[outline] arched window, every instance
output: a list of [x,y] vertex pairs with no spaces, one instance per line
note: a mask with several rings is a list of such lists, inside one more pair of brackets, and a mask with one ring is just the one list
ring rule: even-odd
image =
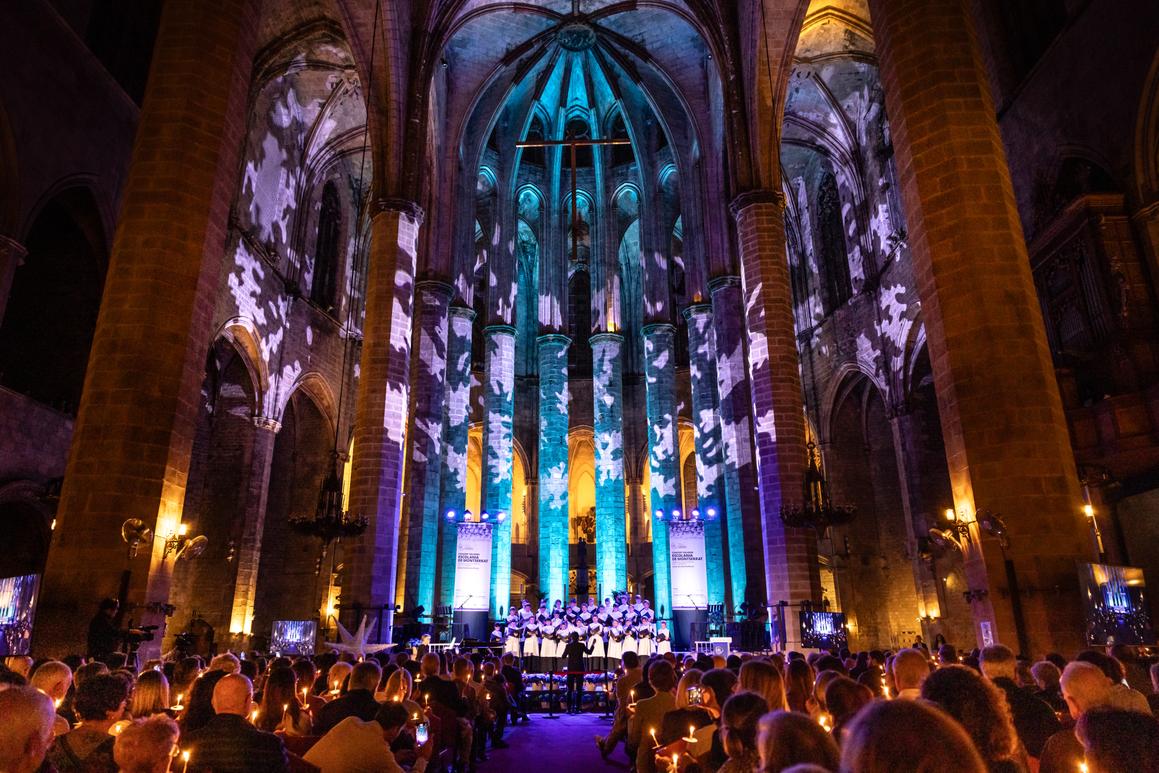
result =
[[339,242],[341,234],[341,210],[336,188],[333,182],[327,182],[323,189],[321,209],[319,214],[310,299],[320,307],[328,311],[334,308],[338,280]]
[[818,193],[818,212],[817,223],[825,306],[826,313],[830,313],[848,301],[852,293],[842,218],[840,198],[834,176],[830,172],[823,177]]

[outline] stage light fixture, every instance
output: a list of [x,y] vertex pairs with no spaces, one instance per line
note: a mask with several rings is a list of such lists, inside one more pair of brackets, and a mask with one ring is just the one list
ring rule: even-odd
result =
[[456,514],[454,510],[448,510],[446,514],[446,519],[449,520],[454,520],[456,516]]
[[490,514],[484,511],[481,515],[481,520],[486,521],[490,519]]
[[506,513],[501,511],[497,515],[497,520],[500,522],[504,522],[506,519]]
[[672,512],[672,517],[675,519],[679,519],[681,516],[681,511],[678,509],[674,509]]
[[707,516],[711,519],[716,517],[717,513],[716,509],[711,507],[707,509]]

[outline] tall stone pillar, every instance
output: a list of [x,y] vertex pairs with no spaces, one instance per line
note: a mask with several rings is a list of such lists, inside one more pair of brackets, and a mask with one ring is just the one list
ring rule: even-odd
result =
[[396,590],[403,472],[409,400],[416,244],[424,213],[417,205],[402,199],[377,200],[371,222],[363,341],[357,393],[349,511],[371,520],[366,534],[349,544],[349,590],[343,593],[343,617],[349,624],[357,626],[355,606],[367,610],[385,608],[381,641],[391,641]]
[[687,326],[697,468],[697,488],[700,511],[705,520],[706,562],[709,604],[724,604],[730,614],[745,597],[746,579],[745,575],[744,536],[739,509],[734,513],[728,510],[725,493],[724,460],[719,418],[717,358],[712,322],[712,307],[707,304],[694,304],[683,311]]
[[568,458],[569,399],[567,374],[568,362],[567,349],[571,340],[561,334],[539,336],[539,391],[538,508],[539,588],[551,601],[565,598],[568,590],[569,555]]
[[235,561],[236,571],[229,629],[230,633],[251,634],[252,627],[271,470],[276,436],[281,427],[280,422],[269,417],[255,416],[253,420],[255,427],[250,453],[249,471],[241,505],[241,537],[236,548]]
[[603,598],[618,590],[626,590],[627,584],[623,435],[623,399],[622,368],[623,337],[617,333],[599,333],[590,338],[593,355],[593,401],[596,479],[596,565],[598,592]]
[[425,614],[433,617],[437,574],[442,430],[447,361],[448,314],[453,287],[446,283],[427,279],[416,284],[412,377],[413,398],[406,485],[409,523],[403,606],[408,611],[422,606]]
[[237,181],[261,0],[226,0],[219,5],[177,0],[164,4],[99,315],[38,607],[34,647],[45,657],[83,651],[84,626],[102,596],[117,596],[124,570],[128,570],[127,598],[133,623],[160,625],[154,640],[141,648],[144,657],[158,657],[166,619],[159,607],[168,601],[172,560],[162,558],[163,539],[144,547],[139,557],[128,565],[119,525],[130,516],[142,519],[157,534],[168,533],[180,524],[202,380],[225,244],[229,211]]
[[513,443],[515,346],[515,328],[508,325],[489,325],[484,330],[486,348],[484,396],[485,423],[483,430],[483,446],[485,477],[482,496],[482,508],[493,524],[491,591],[490,612],[492,619],[506,614],[510,601],[511,563],[511,524],[514,450]]
[[476,313],[471,309],[461,306],[452,306],[449,313],[445,401],[446,407],[443,425],[443,453],[441,463],[439,516],[440,520],[440,561],[438,603],[441,607],[453,605],[458,533],[456,523],[445,518],[448,510],[460,515],[466,508],[467,461],[470,403],[472,324]]
[[23,264],[23,260],[27,252],[26,248],[16,240],[6,236],[0,235],[0,324],[2,324],[7,303],[15,276],[16,269]]
[[[674,326],[666,322],[644,325],[644,366],[646,381],[646,405],[649,428],[649,456],[651,487],[652,533],[655,607],[660,618],[672,618],[669,545],[667,525],[674,510],[679,510],[681,501],[678,432],[676,408]],[[656,511],[663,511],[663,518],[657,517]]]
[[[778,517],[783,504],[800,504],[806,459],[804,413],[785,242],[782,196],[774,191],[754,191],[738,197],[731,207],[737,224],[748,346],[748,362],[750,378],[767,597],[770,606],[782,600],[794,604],[807,600],[820,600],[821,593],[816,538],[814,530],[786,528]],[[799,634],[795,613],[786,619],[787,644],[795,645]]]
[[[760,540],[744,536],[762,534],[761,511],[752,443],[751,400],[745,353],[744,299],[739,276],[721,276],[711,282],[713,340],[715,347],[717,386],[721,435],[724,458],[723,469],[724,495],[731,563],[743,560],[744,574],[733,574],[734,606],[746,601],[760,602],[764,593],[764,550]],[[744,578],[743,595],[736,595],[739,580]],[[732,550],[737,538],[743,543],[739,553]]]
[[1019,588],[1009,588],[1008,568],[996,540],[983,538],[972,523],[966,563],[978,640],[995,639],[1014,645],[1020,622],[1014,592],[1021,596],[1021,627],[1032,651],[1072,651],[1080,645],[1082,625],[1074,563],[1086,555],[1086,533],[1073,455],[987,77],[968,3],[913,0],[871,0],[886,106],[889,114],[916,278],[921,300],[955,506],[960,517],[971,523],[980,507],[1001,513],[1006,518],[1010,545],[1006,552]]

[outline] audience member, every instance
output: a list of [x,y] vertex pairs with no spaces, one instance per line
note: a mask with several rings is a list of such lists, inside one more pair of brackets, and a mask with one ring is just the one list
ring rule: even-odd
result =
[[[1097,708],[1107,706],[1110,699],[1111,683],[1103,672],[1096,666],[1088,662],[1075,662],[1066,665],[1060,680],[1061,689],[1071,717],[1077,721],[1088,711]],[[1072,728],[1066,728],[1057,732],[1047,740],[1040,758],[1039,773],[1074,773],[1083,761],[1084,751]]]
[[[269,732],[279,732],[289,736],[310,736],[313,732],[313,724],[310,715],[301,704],[302,693],[297,689],[297,676],[291,668],[279,666],[270,671],[262,691],[262,698],[258,710],[258,719],[255,724],[259,729]],[[351,696],[348,695],[333,702],[337,703]]]
[[812,668],[804,659],[791,659],[786,668],[785,680],[786,699],[790,710],[808,714],[814,713],[816,707],[813,695],[814,675]]
[[73,681],[73,676],[71,668],[61,661],[49,660],[39,665],[32,674],[28,684],[46,694],[52,701],[58,715],[54,725],[54,734],[60,735],[69,731],[72,723],[64,716],[60,712],[69,694]]
[[141,719],[164,713],[167,715],[170,707],[170,691],[168,681],[161,671],[150,669],[140,674],[133,689],[129,712],[132,717]]
[[1079,719],[1074,732],[1082,744],[1088,773],[1118,773],[1123,770],[1135,773],[1159,773],[1159,722],[1152,716],[1140,712],[1113,708],[1094,708],[1084,713]]
[[642,669],[638,655],[633,650],[622,654],[621,663],[624,673],[617,681],[615,686],[616,706],[612,728],[607,736],[595,736],[602,757],[606,760],[619,743],[627,737],[629,713],[628,707],[634,700],[632,693],[635,686],[642,678]]
[[752,773],[759,760],[757,749],[757,731],[760,718],[770,710],[766,700],[756,693],[744,691],[731,696],[724,704],[721,715],[720,735],[723,748],[727,756],[727,761],[717,769],[717,773]]
[[[391,701],[381,705],[372,720],[363,720],[356,716],[346,717],[314,744],[305,755],[305,761],[319,768],[322,773],[402,773],[403,768],[398,764],[391,747],[409,723],[406,709],[398,702]],[[418,746],[416,760],[412,769],[412,773],[424,773],[431,758],[434,745],[432,741]]]
[[[921,650],[911,649],[904,649],[896,653],[891,663],[891,671],[896,691],[896,697],[902,699],[915,699],[920,697],[922,684],[930,674],[929,664]],[[943,653],[939,650],[939,663]],[[958,664],[955,657],[951,664]],[[949,645],[943,645],[943,650]]]
[[[353,716],[367,722],[373,720],[378,710],[378,704],[374,695],[381,677],[381,668],[376,661],[368,660],[354,666],[350,674],[346,694],[329,702],[316,713],[313,724],[313,734],[324,735],[345,718]],[[424,690],[430,691],[431,685],[424,685]]]
[[1018,737],[1030,756],[1039,758],[1046,740],[1061,728],[1060,724],[1051,706],[1034,695],[1030,689],[1018,685],[1015,680],[1017,662],[1013,651],[1001,644],[984,647],[979,658],[982,674],[1004,693]]
[[274,773],[288,770],[288,758],[284,744],[278,736],[254,728],[247,719],[252,710],[253,695],[252,684],[249,679],[239,674],[225,674],[218,680],[213,690],[212,703],[215,714],[203,727],[186,735],[184,747],[190,754],[190,766],[196,770],[217,773]]
[[824,695],[828,713],[832,719],[832,733],[834,738],[840,742],[847,725],[862,708],[873,701],[873,695],[869,688],[847,677],[838,675],[827,684]]
[[817,722],[803,715],[783,710],[775,710],[762,717],[759,725],[757,746],[759,754],[758,773],[778,773],[798,765],[815,765],[827,771],[837,771],[841,754],[835,741]]
[[114,746],[114,757],[120,773],[165,773],[170,770],[170,765],[177,750],[179,731],[177,723],[168,716],[159,714],[146,719],[139,719],[127,725],[116,738]]
[[1065,714],[1067,710],[1066,703],[1062,696],[1060,685],[1061,670],[1050,661],[1043,660],[1031,665],[1031,674],[1036,686],[1035,696],[1047,703],[1056,714]]
[[652,745],[647,737],[647,728],[660,728],[665,714],[675,708],[674,688],[676,684],[675,669],[665,660],[654,660],[649,670],[650,683],[655,692],[653,696],[638,701],[628,721],[628,746],[636,749],[636,773],[653,773],[655,769]]
[[785,683],[780,671],[773,663],[759,660],[751,660],[742,664],[739,673],[737,689],[755,692],[764,698],[772,711],[788,708],[785,690]]
[[842,748],[840,773],[987,773],[987,767],[964,729],[947,715],[934,708],[915,700],[876,701],[861,711],[848,728]]
[[86,679],[76,691],[74,707],[78,720],[76,727],[67,734],[58,737],[48,756],[51,763],[59,771],[116,771],[113,755],[114,737],[108,733],[113,724],[125,718],[130,688],[128,680],[119,674],[103,674]]
[[0,749],[0,770],[9,773],[33,773],[40,770],[53,740],[54,725],[56,717],[52,700],[42,692],[32,686],[16,686],[0,691]]
[[991,773],[1005,772],[1016,773],[1028,767],[1025,752],[1020,743],[1004,696],[1001,690],[972,669],[959,665],[948,665],[932,673],[923,683],[921,697],[937,705],[961,724],[974,743]]

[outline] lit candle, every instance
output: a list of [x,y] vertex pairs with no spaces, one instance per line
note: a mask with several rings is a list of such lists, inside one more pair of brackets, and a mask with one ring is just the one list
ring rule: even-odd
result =
[[678,767],[679,752],[672,754],[672,758],[671,767],[672,771],[677,771],[679,766]]
[[182,752],[183,766],[182,773],[186,773],[190,757],[191,756],[190,751],[187,750]]
[[825,715],[820,715],[817,720],[820,726],[827,732],[829,732],[831,728],[828,719]]
[[251,713],[250,718],[252,723],[256,723],[258,716],[258,710],[254,709]]
[[339,687],[340,682],[336,681],[332,684],[331,694],[337,695],[340,692]]
[[63,698],[59,698],[54,700],[54,709],[59,709],[63,702]]
[[283,704],[283,718],[288,712],[289,704],[287,704],[289,703]]
[[304,688],[302,691],[302,698],[303,706],[308,706],[308,688]]
[[424,702],[427,707],[429,707],[429,694],[424,694]]
[[655,728],[650,728],[650,733],[654,743],[653,749],[660,747],[656,736],[656,732]]
[[183,693],[179,693],[177,696],[176,704],[172,706],[172,710],[179,711],[183,710]]
[[419,716],[418,713],[413,713],[412,716],[412,721],[417,721]]
[[1088,773],[1088,766],[1085,761],[1079,763],[1078,767],[1079,773]]

